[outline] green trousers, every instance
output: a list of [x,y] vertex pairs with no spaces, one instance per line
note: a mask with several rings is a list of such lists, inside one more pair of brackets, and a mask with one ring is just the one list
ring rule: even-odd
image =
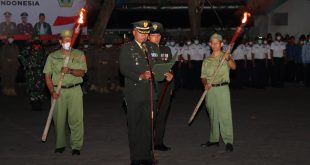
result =
[[[155,122],[155,144],[157,145],[164,144],[164,137],[167,120],[170,109],[170,105],[171,99],[172,91],[174,88],[174,82],[170,82],[168,86],[162,102],[161,106],[156,115]],[[158,102],[162,95],[162,94],[166,85],[166,82],[160,82],[162,83],[158,83],[158,98],[159,96]]]
[[57,99],[54,112],[53,119],[55,127],[56,141],[56,148],[66,147],[66,121],[68,121],[68,123],[70,130],[70,138],[71,148],[74,149],[80,150],[82,148],[83,142],[84,133],[83,116],[83,94],[80,86],[79,86],[67,89],[61,89],[60,93],[60,97]]
[[205,99],[206,106],[209,114],[211,125],[210,137],[209,141],[212,142],[219,142],[219,138],[221,134],[223,140],[225,144],[229,143],[233,144],[233,126],[232,121],[231,104],[229,87],[230,86],[226,85],[224,86],[216,87],[212,87],[208,92]]

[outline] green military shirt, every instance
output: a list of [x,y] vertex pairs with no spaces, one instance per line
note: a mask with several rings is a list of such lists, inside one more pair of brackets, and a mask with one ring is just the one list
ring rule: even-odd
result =
[[[223,57],[224,53],[222,51],[221,53],[218,57],[214,57],[214,55],[212,55],[208,57],[203,61],[201,73],[201,78],[206,78],[208,82],[209,83],[217,67],[220,63]],[[229,75],[229,65],[226,59],[215,78],[214,82],[211,84],[218,84],[226,82],[230,82]]]
[[[52,75],[52,80],[54,85],[57,85],[59,79],[61,74],[61,69],[64,63],[64,60],[66,56],[62,54],[62,50],[57,50],[49,55],[47,59],[46,63],[44,67],[43,73],[50,74]],[[71,53],[70,58],[68,64],[68,68],[72,69],[76,69],[87,70],[87,66],[84,54],[83,52],[79,50],[73,49]],[[82,83],[83,81],[82,77],[77,77],[70,74],[66,74],[68,75],[65,75],[62,83],[63,86],[70,85],[79,84],[77,83]]]

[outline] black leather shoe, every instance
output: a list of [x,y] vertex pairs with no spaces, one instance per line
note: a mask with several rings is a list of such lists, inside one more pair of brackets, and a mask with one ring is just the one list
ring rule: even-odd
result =
[[65,147],[61,147],[61,148],[54,149],[56,150],[53,152],[58,153],[63,153],[65,151]]
[[167,151],[171,150],[171,148],[166,146],[167,145],[161,144],[157,144],[159,145],[155,145],[154,148],[156,150],[163,151]]
[[153,165],[154,164],[153,160],[135,160],[131,161],[130,165]]
[[227,143],[225,148],[226,152],[232,152],[233,150],[233,145],[231,143]]
[[209,141],[200,145],[202,147],[206,147],[215,146],[219,146],[219,142],[211,142]]
[[80,150],[74,149],[72,151],[72,155],[80,155]]

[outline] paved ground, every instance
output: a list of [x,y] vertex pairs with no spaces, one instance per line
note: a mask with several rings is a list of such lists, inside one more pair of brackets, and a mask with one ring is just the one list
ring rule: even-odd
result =
[[[231,153],[225,153],[223,142],[220,147],[206,148],[201,148],[200,144],[208,140],[209,132],[209,120],[204,110],[199,113],[194,123],[189,128],[187,121],[200,96],[201,91],[178,90],[175,96],[167,127],[166,144],[173,148],[168,152],[156,152],[156,156],[160,165],[261,165],[310,165],[310,159],[310,89],[293,87],[282,89],[272,89],[260,90],[256,89],[232,90],[232,98],[235,144],[235,150]],[[25,93],[15,97],[6,97],[0,94],[0,103],[1,107],[0,114],[0,165],[104,165],[129,165],[129,154],[127,138],[126,119],[123,111],[120,105],[121,101],[121,94],[104,95],[90,94],[85,95],[85,144],[80,156],[72,156],[69,148],[62,154],[54,154],[54,129],[52,126],[48,141],[43,144],[40,140],[48,112],[49,106],[46,102],[45,111],[39,112],[31,111]]]

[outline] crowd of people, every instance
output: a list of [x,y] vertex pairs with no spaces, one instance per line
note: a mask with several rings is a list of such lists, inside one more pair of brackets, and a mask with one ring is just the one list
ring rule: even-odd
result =
[[[243,40],[239,43],[235,43],[231,49],[232,56],[238,65],[236,71],[231,71],[231,79],[232,77],[231,87],[235,88],[254,87],[252,88],[279,87],[284,87],[284,82],[295,83],[302,86],[309,87],[310,79],[309,61],[310,55],[310,35],[301,35],[298,41],[294,36],[287,35],[282,37],[281,33],[276,33],[273,40],[272,34],[268,34],[266,37],[260,36],[253,40]],[[165,45],[169,46],[176,62],[174,69],[176,88],[201,88],[200,73],[202,61],[211,54],[211,52],[209,44],[205,42],[200,43],[198,39],[182,41],[177,43],[173,40],[168,41]],[[227,41],[223,40],[223,51],[227,51]]]

